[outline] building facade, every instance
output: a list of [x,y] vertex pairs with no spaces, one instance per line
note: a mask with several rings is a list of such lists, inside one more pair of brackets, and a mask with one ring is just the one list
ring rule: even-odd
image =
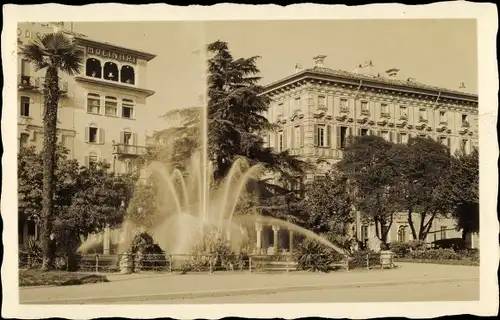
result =
[[[90,39],[84,35],[73,32],[64,27],[73,28],[62,23],[23,23],[18,26],[18,43],[20,47],[34,40],[39,36],[48,33],[61,31],[75,40],[78,49],[83,56],[83,71],[74,77],[60,71],[60,83],[61,95],[58,113],[58,142],[68,148],[70,158],[76,159],[83,166],[101,160],[108,162],[115,173],[125,173],[136,168],[136,159],[146,152],[146,142],[147,130],[150,126],[148,114],[147,98],[155,93],[147,88],[147,64],[155,55],[141,51]],[[18,134],[19,148],[34,145],[40,151],[43,143],[43,95],[42,91],[45,70],[38,71],[18,52]],[[37,232],[35,225],[25,225],[20,232],[20,243],[27,236]]]
[[[411,78],[403,80],[398,77],[398,69],[393,68],[381,74],[374,72],[373,63],[369,62],[360,66],[351,72],[333,70],[322,65],[326,57],[321,55],[314,58],[315,67],[297,71],[292,75],[267,85],[263,93],[272,99],[271,105],[266,115],[270,122],[278,124],[280,128],[276,133],[269,134],[266,138],[267,145],[278,151],[286,150],[304,160],[316,165],[316,169],[308,173],[306,180],[310,180],[316,175],[324,174],[331,166],[342,158],[342,153],[348,136],[367,135],[378,135],[389,141],[397,143],[406,143],[410,137],[420,136],[433,138],[449,147],[452,153],[459,149],[468,153],[478,145],[478,96],[459,91],[435,87],[419,83]],[[427,240],[431,242],[439,239],[461,237],[461,233],[455,230],[455,222],[451,219],[437,219],[432,226]],[[411,241],[411,234],[405,213],[400,213],[391,227],[389,234],[389,241]],[[363,225],[358,217],[354,232],[359,239],[368,241],[373,248],[377,248],[374,226]],[[476,234],[469,241],[473,247],[478,245],[478,238]]]

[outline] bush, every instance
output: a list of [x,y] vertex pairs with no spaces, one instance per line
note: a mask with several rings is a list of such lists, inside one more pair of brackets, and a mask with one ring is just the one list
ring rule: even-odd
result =
[[401,243],[401,242],[392,243],[389,245],[389,249],[398,257],[406,257],[411,253],[409,252],[426,250],[427,245],[424,241],[418,240],[413,240],[415,241]]
[[39,267],[42,261],[42,256],[43,250],[41,241],[37,240],[34,238],[28,238],[26,242],[19,248],[19,259],[20,267],[25,267],[31,269]]
[[328,272],[330,264],[341,261],[345,257],[336,251],[325,246],[315,241],[305,239],[294,249],[293,256],[294,261],[297,263],[297,270],[317,271]]
[[133,238],[130,251],[138,256],[138,268],[140,269],[157,270],[165,268],[167,263],[167,259],[165,253],[158,244],[155,243],[153,238],[147,231],[142,233],[138,234]]
[[466,248],[466,244],[464,239],[460,238],[453,238],[449,239],[445,239],[437,240],[432,243],[435,248],[449,249],[460,250],[465,250]]
[[[357,251],[352,254],[349,260],[349,269],[358,268],[365,268],[369,266],[369,267],[376,266],[380,265],[380,254],[377,253],[371,250],[359,250],[361,251]],[[367,256],[368,258],[368,265],[367,262]]]

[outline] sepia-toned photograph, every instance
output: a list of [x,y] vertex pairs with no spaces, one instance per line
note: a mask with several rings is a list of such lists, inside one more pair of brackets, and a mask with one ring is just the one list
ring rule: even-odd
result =
[[[481,90],[478,18],[322,19],[284,19],[96,21],[68,20],[61,15],[60,21],[22,20],[12,22],[13,59],[12,76],[4,82],[12,93],[8,120],[3,116],[2,131],[6,156],[9,150],[10,168],[3,164],[3,172],[17,171],[17,180],[2,183],[17,200],[2,198],[2,216],[11,216],[5,227],[14,230],[4,244],[14,246],[17,263],[9,277],[16,278],[19,309],[44,305],[250,305],[274,306],[310,303],[337,303],[480,302],[482,271],[481,244],[486,248],[483,232],[498,233],[497,229],[483,231],[485,214],[494,219],[497,189],[493,179],[485,195],[479,177],[484,158],[498,159],[498,144],[479,146],[485,126],[494,127],[497,106],[479,105],[492,100]],[[488,256],[498,264],[498,245]],[[494,117],[485,122],[483,115],[493,110]],[[483,209],[484,196],[494,201]],[[9,280],[2,269],[2,282]]]

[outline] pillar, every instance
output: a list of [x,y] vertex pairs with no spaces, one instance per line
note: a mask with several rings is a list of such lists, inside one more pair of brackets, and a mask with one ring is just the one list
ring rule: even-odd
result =
[[289,229],[289,252],[292,253],[293,253],[293,243],[294,237],[293,230],[291,229]]
[[104,231],[103,240],[103,254],[110,254],[110,239],[110,231],[109,227],[105,227]]
[[279,242],[278,244],[279,238],[279,226],[272,225],[273,235],[273,239],[274,253],[277,254],[278,254],[279,246]]
[[256,248],[258,252],[256,253],[260,254],[261,253],[262,241],[262,224],[260,223],[255,223],[256,237]]

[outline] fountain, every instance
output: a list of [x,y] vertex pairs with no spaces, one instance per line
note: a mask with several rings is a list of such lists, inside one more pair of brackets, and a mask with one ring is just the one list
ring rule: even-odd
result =
[[[246,160],[242,158],[235,160],[226,177],[223,181],[217,182],[213,181],[213,167],[208,158],[207,143],[208,134],[207,113],[207,108],[202,108],[200,144],[200,150],[191,157],[182,172],[167,163],[153,162],[143,169],[156,178],[159,186],[159,200],[158,205],[160,218],[155,225],[147,230],[163,250],[169,254],[176,255],[189,254],[193,247],[203,242],[208,233],[213,232],[219,237],[225,239],[233,252],[241,251],[241,244],[249,238],[247,230],[257,223],[270,224],[291,230],[308,238],[313,239],[343,254],[346,252],[324,238],[312,232],[287,221],[259,215],[258,212],[246,212],[242,214],[235,214],[238,204],[252,196],[247,190],[247,186],[252,179],[257,179],[265,174],[263,166],[258,164],[250,166]],[[121,233],[121,240],[119,246],[119,253],[126,251],[130,246],[133,235],[134,224],[127,218],[121,229],[111,231]],[[80,251],[86,251],[94,245],[95,240],[88,240],[82,244]]]

